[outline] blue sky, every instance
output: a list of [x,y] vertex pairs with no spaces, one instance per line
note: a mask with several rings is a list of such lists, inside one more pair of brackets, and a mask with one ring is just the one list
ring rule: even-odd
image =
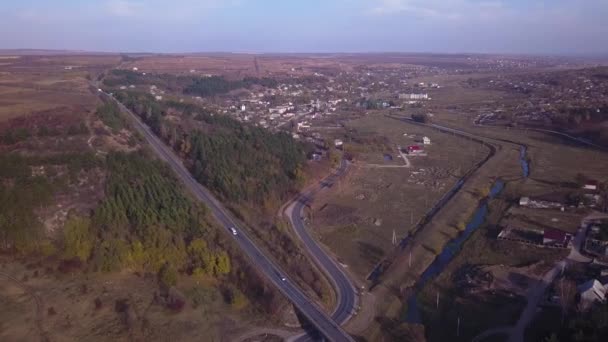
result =
[[608,0],[311,0],[2,0],[0,7],[0,48],[76,49],[98,51],[197,52],[221,51],[242,52],[463,52],[559,54],[608,54]]

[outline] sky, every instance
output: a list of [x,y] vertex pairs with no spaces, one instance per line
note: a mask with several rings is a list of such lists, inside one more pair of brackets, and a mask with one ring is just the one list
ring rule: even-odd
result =
[[122,0],[0,0],[0,49],[30,48],[122,52],[289,52],[401,52],[551,54],[569,55],[608,54],[608,0]]

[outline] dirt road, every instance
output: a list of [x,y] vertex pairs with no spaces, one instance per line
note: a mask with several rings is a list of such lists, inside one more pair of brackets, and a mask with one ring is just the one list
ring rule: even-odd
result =
[[12,282],[24,291],[28,295],[33,298],[36,305],[36,327],[38,331],[42,342],[49,342],[50,340],[49,336],[44,327],[44,305],[42,299],[29,286],[10,275],[5,273],[0,272],[0,276],[7,279]]

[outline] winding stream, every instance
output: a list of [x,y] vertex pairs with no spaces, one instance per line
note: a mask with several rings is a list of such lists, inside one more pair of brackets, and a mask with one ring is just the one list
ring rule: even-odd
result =
[[[488,212],[488,201],[496,197],[503,189],[505,183],[498,179],[493,185],[487,198],[483,201],[475,212],[471,220],[466,226],[464,231],[456,238],[447,243],[441,252],[431,264],[423,273],[414,287],[414,293],[408,298],[407,305],[406,321],[410,323],[422,323],[418,306],[417,295],[427,282],[440,274],[454,257],[458,254],[462,245],[471,235],[476,230],[483,224]],[[528,178],[530,171],[530,167],[527,155],[527,147],[522,145],[520,149],[520,162],[524,178]]]
[[417,302],[417,295],[427,282],[441,273],[449,263],[458,253],[463,243],[469,238],[471,234],[481,226],[484,222],[488,212],[488,201],[498,195],[504,187],[504,182],[498,179],[492,187],[487,199],[483,201],[474,214],[471,220],[466,226],[464,231],[456,238],[452,240],[446,245],[442,251],[431,264],[423,273],[415,286],[413,295],[409,296],[407,310],[406,321],[410,323],[422,323]]

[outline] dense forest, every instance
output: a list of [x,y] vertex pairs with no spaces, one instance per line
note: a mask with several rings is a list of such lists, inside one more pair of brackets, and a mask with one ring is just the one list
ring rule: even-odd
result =
[[189,160],[193,163],[192,172],[198,181],[207,185],[228,199],[237,202],[247,201],[248,202],[263,203],[266,198],[273,195],[282,199],[304,181],[302,168],[306,158],[306,152],[303,145],[296,142],[288,135],[284,133],[278,133],[274,134],[260,128],[249,126],[245,126],[229,118],[221,116],[200,115],[199,119],[217,128],[211,135],[197,130],[190,136],[191,146],[188,155]]
[[205,77],[193,76],[179,76],[167,74],[144,74],[128,70],[113,70],[108,78],[104,79],[104,86],[113,87],[131,85],[156,85],[173,92],[179,91],[191,95],[196,95],[204,97],[224,94],[236,89],[245,88],[249,88],[255,85],[266,87],[275,87],[279,84],[276,80],[269,78],[262,78],[248,77],[238,80],[227,80],[226,78],[218,76]]
[[[138,154],[113,153],[108,156],[106,162],[109,175],[106,185],[106,198],[95,210],[90,221],[80,219],[78,227],[83,231],[95,230],[95,234],[81,234],[85,236],[97,236],[99,240],[93,242],[94,248],[88,250],[89,242],[70,247],[81,255],[85,256],[84,260],[91,258],[92,263],[96,269],[107,271],[120,269],[126,266],[157,273],[167,263],[178,269],[198,268],[200,272],[212,275],[228,274],[230,270],[230,261],[228,255],[220,250],[215,250],[206,244],[207,239],[214,239],[213,231],[209,229],[211,225],[205,208],[196,205],[181,192],[181,188],[171,171],[163,164]],[[65,241],[82,241],[67,236]]]
[[[127,268],[142,273],[156,273],[160,284],[167,288],[176,284],[180,273],[189,274],[199,279],[214,278],[222,280],[217,285],[227,303],[238,309],[244,308],[251,299],[258,305],[250,308],[256,311],[275,312],[283,301],[247,263],[233,245],[227,242],[214,225],[207,210],[186,196],[170,169],[162,162],[154,160],[141,151],[132,153],[112,153],[102,159],[90,154],[64,154],[46,157],[11,154],[0,156],[0,250],[5,253],[11,253],[33,257],[40,256],[51,262],[57,261],[59,272],[93,271],[110,272]],[[42,165],[67,167],[71,174],[85,173],[96,167],[106,171],[105,198],[90,212],[70,212],[63,228],[51,233],[45,231],[36,209],[55,204],[55,194],[68,191],[71,176],[32,175],[31,168]]]
[[[85,153],[79,154],[73,153],[48,156],[24,156],[16,154],[7,154],[0,157],[0,240],[2,244],[2,249],[25,253],[34,252],[51,247],[44,239],[42,224],[35,213],[36,209],[48,205],[52,202],[54,193],[65,190],[69,182],[75,178],[78,172],[89,170],[100,165],[100,161],[91,154]],[[45,165],[49,170],[47,176],[36,175],[32,174],[32,167]],[[52,175],[50,166],[61,166],[65,166],[68,172],[64,176]]]
[[[274,133],[264,129],[240,122],[228,116],[215,114],[197,105],[167,101],[156,101],[148,94],[133,92],[119,92],[115,95],[119,100],[144,120],[154,132],[178,153],[197,180],[215,193],[230,208],[239,216],[246,215],[248,223],[257,228],[251,231],[255,236],[294,277],[302,286],[311,290],[321,299],[327,299],[328,286],[311,266],[309,262],[289,235],[286,228],[279,223],[273,223],[268,217],[269,213],[275,213],[279,205],[285,201],[289,195],[295,193],[304,181],[303,169],[311,146],[294,140],[287,133]],[[182,114],[183,125],[166,118],[168,111],[175,115],[176,111]]]
[[260,85],[266,87],[276,87],[278,83],[273,79],[265,78],[259,79],[257,78],[247,77],[242,80],[232,81],[226,80],[225,78],[217,76],[194,79],[192,83],[184,89],[184,93],[187,94],[203,96],[210,96],[227,93],[230,91],[241,88],[248,88],[254,85]]
[[[0,157],[0,232],[3,249],[23,253],[40,252],[49,245],[49,239],[54,240],[59,254],[66,259],[77,258],[81,264],[89,264],[93,269],[101,271],[113,271],[127,267],[152,272],[159,272],[165,264],[169,264],[177,269],[215,276],[229,273],[231,269],[230,258],[225,250],[218,248],[216,230],[210,229],[212,224],[205,208],[195,204],[183,194],[177,180],[166,166],[139,153],[111,153],[104,161],[89,154],[75,154],[46,157],[26,157],[14,154]],[[95,167],[104,167],[108,173],[105,187],[106,197],[90,215],[71,213],[65,225],[62,237],[47,237],[36,214],[36,209],[51,204],[55,193],[66,190],[69,180],[61,177],[33,176],[30,168],[39,165],[66,165],[70,173],[85,172]]]
[[124,118],[122,116],[118,107],[114,102],[108,102],[101,106],[97,109],[96,114],[103,123],[110,128],[113,132],[117,132],[125,126]]
[[[142,118],[151,128],[158,135],[186,159],[196,179],[219,195],[234,203],[253,203],[262,204],[269,199],[282,200],[303,182],[303,167],[310,147],[294,140],[287,133],[273,133],[267,130],[240,122],[228,116],[214,114],[194,105],[171,102],[155,102],[150,95],[131,92],[118,92],[117,98]],[[170,122],[164,118],[169,109],[178,110],[187,116],[191,116],[201,124],[198,129],[189,130]]]

